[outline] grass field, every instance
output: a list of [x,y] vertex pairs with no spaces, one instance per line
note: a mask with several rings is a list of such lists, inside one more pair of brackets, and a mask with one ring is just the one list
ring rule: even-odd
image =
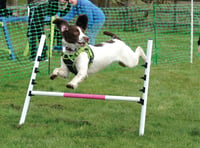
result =
[[[50,148],[60,147],[67,148],[158,148],[162,147],[167,148],[200,148],[200,104],[199,100],[200,92],[200,81],[199,77],[200,65],[200,61],[195,57],[193,64],[187,63],[182,64],[152,65],[149,91],[149,95],[145,133],[143,137],[138,136],[140,113],[140,105],[133,102],[125,102],[88,100],[59,98],[57,97],[42,97],[36,96],[32,98],[29,110],[25,124],[21,128],[17,128],[23,105],[29,81],[28,79],[5,83],[1,85],[0,100],[0,142],[1,148],[29,148],[33,147],[42,148],[46,147]],[[54,81],[49,80],[48,76],[42,75],[38,75],[37,80],[36,90],[44,90],[66,92],[122,95],[131,96],[137,96],[142,94],[138,91],[143,85],[143,81],[138,78],[143,75],[144,69],[140,67],[134,69],[122,68],[111,70],[105,70],[91,76],[84,82],[80,86],[77,90],[70,90],[65,87],[66,82],[60,78]]]
[[[200,94],[200,81],[199,77],[200,67],[200,57],[196,57],[196,43],[199,34],[195,34],[194,39],[194,45],[195,55],[193,64],[189,64],[190,44],[190,38],[188,33],[179,34],[179,32],[170,33],[167,31],[159,32],[157,38],[151,28],[143,25],[144,32],[130,31],[125,32],[117,31],[117,34],[125,40],[127,44],[134,48],[139,45],[146,49],[146,42],[147,38],[152,38],[158,44],[154,44],[153,63],[151,70],[149,93],[149,98],[147,108],[147,114],[145,132],[143,137],[138,136],[141,105],[133,102],[111,101],[85,100],[79,99],[37,96],[32,97],[31,103],[25,124],[19,129],[18,125],[29,81],[30,72],[34,63],[29,61],[29,56],[22,56],[27,42],[26,33],[27,24],[17,24],[7,25],[11,31],[14,27],[16,31],[11,32],[11,37],[14,47],[17,60],[13,61],[9,59],[9,55],[6,51],[7,47],[4,35],[0,36],[1,45],[0,49],[0,147],[3,148],[161,148],[200,148],[200,104],[199,100]],[[143,86],[143,81],[138,78],[144,75],[144,69],[139,66],[133,69],[123,68],[116,68],[116,64],[96,74],[92,75],[75,90],[69,90],[65,86],[69,80],[64,80],[60,78],[53,81],[49,80],[48,71],[48,63],[44,62],[40,64],[40,72],[37,78],[38,83],[35,87],[35,90],[40,90],[66,92],[97,94],[132,96],[141,96],[141,92],[137,91]],[[59,65],[59,53],[55,52],[51,60],[50,72],[55,67]],[[100,42],[110,38],[104,37],[101,32],[97,41]],[[25,0],[18,2],[24,4]]]

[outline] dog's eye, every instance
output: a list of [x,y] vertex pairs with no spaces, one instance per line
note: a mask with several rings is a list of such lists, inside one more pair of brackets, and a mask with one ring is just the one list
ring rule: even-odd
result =
[[78,35],[79,34],[79,30],[77,28],[74,32],[74,35]]
[[78,31],[80,30],[76,29],[76,33],[80,32]]

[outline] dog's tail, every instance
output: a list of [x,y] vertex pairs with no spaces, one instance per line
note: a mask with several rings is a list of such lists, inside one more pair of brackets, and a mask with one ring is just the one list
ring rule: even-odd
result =
[[110,32],[106,31],[104,31],[103,34],[109,36],[110,36],[114,39],[118,39],[121,40],[118,36]]

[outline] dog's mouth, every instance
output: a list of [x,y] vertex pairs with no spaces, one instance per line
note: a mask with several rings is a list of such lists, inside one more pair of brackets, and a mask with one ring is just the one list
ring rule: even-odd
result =
[[77,43],[81,46],[85,46],[86,42],[79,42]]
[[89,37],[85,36],[80,40],[79,40],[78,44],[81,46],[85,46],[85,44],[89,42]]

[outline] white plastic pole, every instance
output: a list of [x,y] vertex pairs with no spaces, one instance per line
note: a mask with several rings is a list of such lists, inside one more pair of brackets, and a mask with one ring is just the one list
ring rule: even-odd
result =
[[145,89],[143,94],[143,98],[144,102],[142,106],[141,111],[140,124],[139,135],[142,136],[144,135],[145,124],[146,114],[147,103],[148,95],[149,82],[150,74],[151,58],[152,52],[153,40],[148,40],[147,49],[147,66],[145,70],[146,80],[144,82],[144,87]]
[[141,100],[141,98],[140,97],[124,96],[120,96],[104,95],[92,94],[88,94],[72,93],[56,92],[40,91],[32,91],[31,95],[47,96],[51,96],[64,97],[73,98],[90,99],[103,100],[107,100],[124,101],[131,101],[140,102]]
[[39,61],[38,57],[41,57],[42,52],[44,45],[46,37],[45,35],[42,35],[40,40],[39,49],[38,47],[37,55],[35,60],[34,65],[32,72],[31,78],[29,84],[29,85],[26,96],[22,112],[21,117],[19,122],[19,126],[20,125],[24,124],[27,113],[29,107],[30,101],[30,93],[33,89],[33,84],[36,77],[36,73],[35,71],[37,67],[38,69],[39,65]]

